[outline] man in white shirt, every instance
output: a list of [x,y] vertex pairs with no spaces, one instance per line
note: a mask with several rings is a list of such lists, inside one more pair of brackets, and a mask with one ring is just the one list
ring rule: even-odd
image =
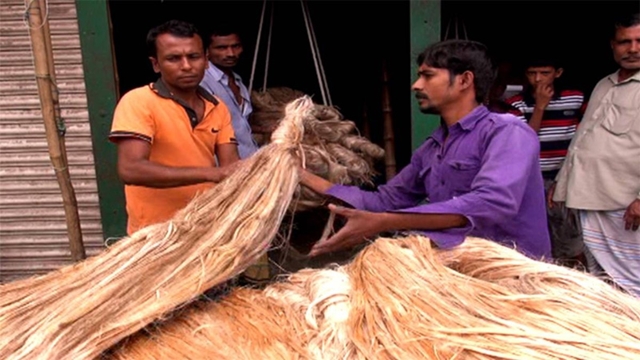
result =
[[590,272],[597,273],[604,271],[619,286],[640,297],[640,189],[640,14],[635,14],[617,23],[611,43],[614,59],[620,66],[619,70],[601,80],[593,91],[582,122],[569,147],[568,154],[556,179],[554,202],[566,202],[566,207],[579,210],[587,252]]
[[252,136],[248,119],[252,111],[250,92],[243,83],[241,77],[232,70],[237,64],[243,51],[240,35],[232,29],[219,29],[210,33],[208,40],[207,55],[209,62],[209,66],[200,85],[223,101],[230,111],[232,119],[232,124],[238,144],[238,150],[241,159],[247,158],[257,151],[258,147]]

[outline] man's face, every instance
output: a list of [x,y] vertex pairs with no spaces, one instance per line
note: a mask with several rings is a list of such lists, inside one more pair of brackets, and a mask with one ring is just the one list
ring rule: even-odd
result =
[[182,90],[188,91],[197,88],[203,77],[206,68],[208,64],[204,55],[202,40],[198,35],[190,38],[178,37],[168,34],[161,34],[156,39],[156,57],[150,57],[153,68],[156,73],[160,73],[164,82],[171,87]]
[[242,54],[243,48],[239,36],[235,34],[224,36],[211,36],[211,42],[208,48],[208,59],[215,65],[220,68],[233,68],[238,63],[240,55]]
[[525,74],[529,84],[535,89],[539,86],[552,85],[556,79],[562,75],[563,69],[561,68],[556,68],[552,66],[543,66],[539,67],[528,67],[525,72]]
[[445,69],[435,68],[422,64],[418,69],[418,78],[411,87],[414,92],[420,107],[420,111],[426,114],[440,114],[443,106],[445,106],[454,100],[457,92],[455,86],[455,82],[452,82],[449,71]]
[[621,27],[616,30],[615,38],[611,41],[611,45],[613,52],[614,60],[624,69],[633,71],[640,70],[640,25],[625,28]]

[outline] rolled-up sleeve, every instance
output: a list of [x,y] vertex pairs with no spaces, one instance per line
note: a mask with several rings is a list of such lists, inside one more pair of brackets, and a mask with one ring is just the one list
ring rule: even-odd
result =
[[444,248],[455,246],[463,242],[465,237],[480,224],[486,229],[498,224],[510,221],[519,213],[521,204],[526,191],[529,178],[535,170],[538,163],[539,142],[534,132],[527,127],[512,124],[495,129],[486,141],[486,149],[482,157],[481,166],[471,185],[471,191],[446,201],[433,203],[397,210],[395,212],[433,214],[458,214],[466,217],[470,222],[464,227],[433,231],[419,231]]

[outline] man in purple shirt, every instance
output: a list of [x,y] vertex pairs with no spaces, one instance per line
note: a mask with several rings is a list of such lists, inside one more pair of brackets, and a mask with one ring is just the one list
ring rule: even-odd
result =
[[346,225],[331,237],[314,245],[311,256],[353,247],[364,242],[366,238],[382,232],[402,230],[418,232],[430,238],[438,247],[445,248],[459,245],[467,235],[486,238],[516,249],[533,258],[550,258],[550,242],[547,226],[543,181],[539,164],[539,141],[535,132],[513,115],[491,113],[482,103],[493,81],[494,71],[485,46],[473,41],[451,40],[430,45],[418,58],[418,78],[412,87],[423,113],[439,114],[443,123],[419,148],[413,155],[410,164],[386,184],[371,193],[352,186],[335,185],[322,178],[301,170],[301,183],[317,192],[332,196],[352,205],[355,210],[330,204],[331,211],[347,219]]

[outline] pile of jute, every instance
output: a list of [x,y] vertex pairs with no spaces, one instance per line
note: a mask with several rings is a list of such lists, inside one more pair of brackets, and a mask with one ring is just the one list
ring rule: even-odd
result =
[[179,312],[163,324],[151,327],[113,348],[106,358],[121,360],[164,359],[485,359],[571,359],[591,360],[640,358],[640,304],[638,300],[611,287],[604,282],[586,273],[530,259],[511,249],[483,239],[469,238],[460,246],[450,250],[435,249],[427,238],[412,235],[400,238],[379,238],[359,253],[351,263],[331,268],[302,270],[262,290],[238,289],[216,302],[201,302]]
[[[335,183],[360,186],[365,185],[372,185],[372,179],[377,173],[375,169],[376,163],[384,158],[384,149],[359,134],[355,122],[345,119],[335,107],[318,104],[314,104],[312,109],[304,119],[305,132],[302,141],[305,158],[305,167],[312,172]],[[292,101],[305,95],[301,92],[287,87],[274,87],[262,92],[252,92],[252,101],[253,111],[250,121],[253,135],[259,145],[269,144],[271,138],[271,134],[278,125],[284,114],[285,106]],[[301,193],[297,195],[296,210],[302,211],[316,208],[325,204],[325,198],[305,188],[300,188]]]
[[301,156],[300,145],[304,130],[302,119],[314,108],[310,97],[303,97],[287,105],[286,114],[273,134],[271,143],[261,148],[258,153],[244,161],[232,175],[195,199],[169,221],[147,227],[120,241],[99,255],[58,271],[0,286],[0,359],[93,359],[121,340],[196,298],[205,291],[235,277],[262,256],[275,238],[298,183],[298,169]]
[[225,283],[254,263],[273,243],[298,186],[298,166],[305,161],[301,145],[304,119],[314,108],[308,96],[289,103],[271,142],[241,164],[233,175],[201,195],[169,221],[142,229],[95,257],[45,275],[0,286],[0,359],[438,359],[632,359],[640,357],[640,301],[585,273],[528,258],[514,250],[483,239],[469,238],[460,246],[448,250],[434,248],[429,239],[414,234],[396,238],[380,238],[368,245],[347,264],[318,269],[303,269],[261,289],[237,288],[213,301],[199,300],[203,291]]

